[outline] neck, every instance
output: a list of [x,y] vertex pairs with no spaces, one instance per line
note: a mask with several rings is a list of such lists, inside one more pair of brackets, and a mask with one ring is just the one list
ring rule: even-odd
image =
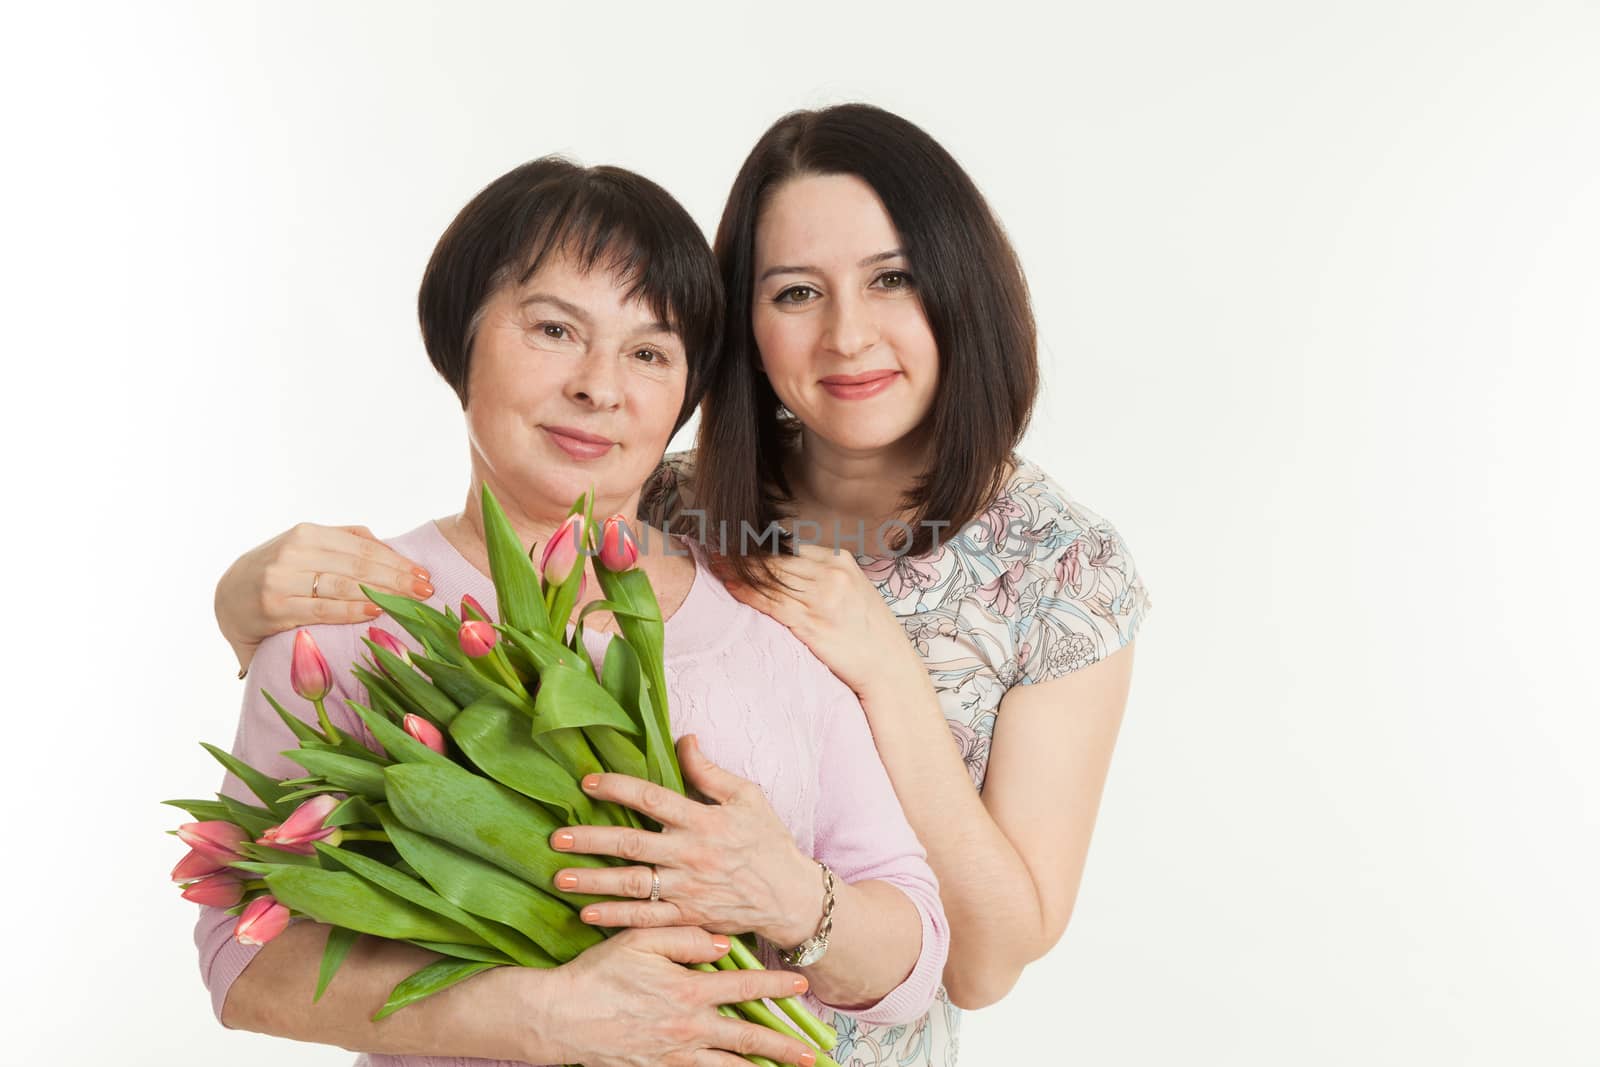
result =
[[904,515],[901,502],[920,477],[926,461],[926,448],[921,436],[915,434],[884,448],[865,452],[838,448],[804,429],[790,479],[802,505],[801,518],[809,517],[805,511],[817,511],[827,516],[866,520],[870,525]]

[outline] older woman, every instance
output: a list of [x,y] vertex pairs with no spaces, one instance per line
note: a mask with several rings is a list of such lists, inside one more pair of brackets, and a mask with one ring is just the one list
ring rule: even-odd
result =
[[[646,895],[654,874],[671,911],[654,913],[652,928],[625,931],[554,971],[500,968],[374,1024],[370,1019],[391,986],[429,957],[410,945],[372,941],[355,953],[321,1002],[310,1001],[325,932],[304,921],[257,950],[232,941],[226,914],[206,908],[196,928],[203,973],[225,1025],[362,1050],[371,1065],[458,1063],[435,1056],[601,1065],[737,1063],[736,1051],[804,1065],[812,1060],[802,1043],[716,1014],[717,1004],[810,990],[817,1001],[883,1023],[916,1019],[931,1001],[946,954],[946,934],[933,877],[895,799],[854,698],[784,627],[735,601],[689,550],[658,535],[642,561],[666,613],[666,665],[676,733],[687,778],[703,798],[654,809],[666,831],[621,840],[577,827],[554,835],[555,847],[622,852],[648,866],[615,869],[581,890]],[[520,167],[490,185],[462,211],[438,243],[418,301],[428,356],[463,401],[472,464],[466,508],[393,540],[390,547],[428,569],[433,601],[452,604],[468,593],[495,611],[477,492],[488,484],[527,543],[546,539],[581,492],[593,489],[598,511],[634,517],[642,484],[703,388],[720,324],[721,298],[708,248],[683,210],[658,187],[628,172],[545,159]],[[254,658],[234,751],[269,772],[298,773],[278,753],[290,738],[259,692],[286,684],[291,642],[284,633],[262,643]],[[721,933],[757,933],[768,951],[803,949],[795,971],[701,974],[674,965],[715,959],[727,948]],[[312,628],[348,700],[363,696],[348,676],[365,627],[327,624]],[[599,787],[639,803],[636,781],[607,775]],[[338,698],[329,707],[341,729],[367,736]],[[586,635],[597,663],[611,634],[602,622]],[[625,925],[615,903],[585,917],[601,925]],[[832,937],[815,937],[828,910]]]

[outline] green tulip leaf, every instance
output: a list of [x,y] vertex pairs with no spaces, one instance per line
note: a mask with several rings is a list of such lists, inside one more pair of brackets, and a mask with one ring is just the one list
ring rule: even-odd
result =
[[551,666],[541,673],[539,690],[534,702],[534,734],[556,729],[606,726],[626,734],[638,734],[639,727],[593,676],[580,668]]
[[523,795],[547,805],[566,823],[591,823],[594,819],[593,804],[578,786],[572,775],[528,735],[528,720],[521,714],[491,701],[481,701],[462,710],[450,726],[450,735],[461,749],[483,773]]
[[319,971],[318,982],[314,993],[313,1002],[318,1002],[360,935],[358,932],[337,926],[331,926],[329,930]]
[[[414,939],[410,939],[408,943],[457,960],[468,960],[503,966],[513,966],[518,965],[517,961],[496,949]],[[524,965],[543,968],[553,965],[542,961]]]
[[[447,724],[456,713],[460,705],[450,699],[447,694],[424,678],[414,667],[383,649],[378,648],[373,651],[386,676],[377,680],[378,689],[392,690],[396,698],[408,703],[425,716],[440,724]],[[370,692],[374,683],[367,683]]]
[[245,784],[264,805],[268,811],[280,821],[294,810],[276,799],[280,790],[278,781],[256,770],[230,753],[202,741],[202,746],[219,762]]
[[[479,857],[539,887],[552,886],[556,872],[567,867],[601,867],[613,865],[599,857],[555,852],[549,845],[549,835],[561,826],[544,807],[501,785],[460,768],[418,764],[398,764],[386,769],[389,806],[395,817],[407,827],[450,844]],[[557,892],[563,899],[579,904],[594,902],[597,898]]]
[[347,701],[347,706],[358,715],[393,760],[402,762],[425,763],[453,763],[448,757],[436,752],[381,715],[353,701]]
[[324,735],[304,721],[288,712],[266,689],[262,689],[261,693],[291,732],[301,742],[326,742]]
[[492,963],[447,958],[427,965],[395,986],[384,1006],[373,1017],[373,1021],[378,1021],[409,1005],[457,984],[497,965]]
[[417,879],[399,873],[389,865],[351,850],[318,844],[317,851],[382,889],[468,929],[483,942],[502,952],[520,965],[533,966],[548,962],[549,958],[545,952],[517,931],[481,919],[458,907]]
[[597,929],[581,921],[571,905],[488,862],[448,844],[407,828],[388,809],[378,812],[391,843],[410,866],[442,896],[464,910],[522,932],[558,961],[566,961],[604,938]]
[[486,483],[482,489],[482,512],[486,544],[502,622],[517,629],[542,632],[549,628],[549,618],[546,612],[540,580],[526,549]]
[[384,798],[384,768],[378,764],[339,753],[319,751],[310,749],[299,749],[283,752],[286,757],[345,792],[356,793],[371,799],[380,800]]
[[320,922],[395,940],[417,939],[467,944],[482,942],[467,928],[384,890],[349,872],[279,864],[264,876],[268,887],[275,898],[292,910]]

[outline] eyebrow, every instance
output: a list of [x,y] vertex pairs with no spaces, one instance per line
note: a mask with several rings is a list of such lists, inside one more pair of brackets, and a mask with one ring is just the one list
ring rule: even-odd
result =
[[571,303],[553,295],[544,293],[532,293],[521,301],[521,306],[525,307],[537,303],[547,304],[556,308],[566,315],[578,320],[586,325],[592,323],[592,318],[587,311]]
[[[580,307],[553,295],[544,293],[532,293],[522,301],[520,306],[525,307],[537,303],[543,303],[555,307],[564,314],[577,320],[586,325],[592,325],[593,320],[589,313]],[[660,333],[675,334],[676,332],[668,323],[659,320],[642,325],[636,333]]]
[[[813,266],[799,266],[779,265],[766,269],[759,278],[757,282],[763,282],[772,277],[781,274],[821,273]],[[856,266],[861,269],[883,261],[906,256],[904,250],[897,248],[869,256],[859,261]]]

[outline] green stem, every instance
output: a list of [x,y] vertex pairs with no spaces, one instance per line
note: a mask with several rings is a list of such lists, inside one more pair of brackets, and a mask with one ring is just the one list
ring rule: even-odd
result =
[[247,892],[266,889],[268,884],[262,879],[245,880],[242,884],[242,891]]
[[390,840],[388,834],[381,830],[356,830],[341,830],[342,841],[377,841],[386,842]]
[[498,680],[514,693],[525,694],[526,690],[522,682],[510,665],[503,650],[495,647],[490,653],[488,657],[493,673],[498,674]]
[[[771,1023],[763,1023],[755,1018],[748,1020],[798,1040],[804,1040],[801,1035],[769,1012]],[[717,1010],[721,1016],[734,1019],[744,1018],[741,1012],[745,1005],[741,1005],[737,1008],[729,1005],[720,1005]],[[760,1067],[780,1067],[773,1060],[754,1054],[744,1056],[747,1061]],[[694,969],[713,973],[722,968],[718,965],[702,963],[693,965]],[[817,1067],[839,1067],[836,1063],[825,1055],[821,1055],[818,1061]],[[757,1005],[763,1009],[765,1005]],[[753,1004],[757,1002],[747,1002]]]
[[[836,1030],[821,1022],[796,996],[773,1000],[792,1021],[809,1037],[824,1050],[832,1050],[837,1044],[838,1038]],[[732,965],[744,970],[760,970],[765,969],[761,962],[739,937],[732,937],[730,955],[726,958]]]
[[318,719],[328,743],[336,745],[342,743],[342,736],[332,723],[326,711],[324,698],[313,701]]

